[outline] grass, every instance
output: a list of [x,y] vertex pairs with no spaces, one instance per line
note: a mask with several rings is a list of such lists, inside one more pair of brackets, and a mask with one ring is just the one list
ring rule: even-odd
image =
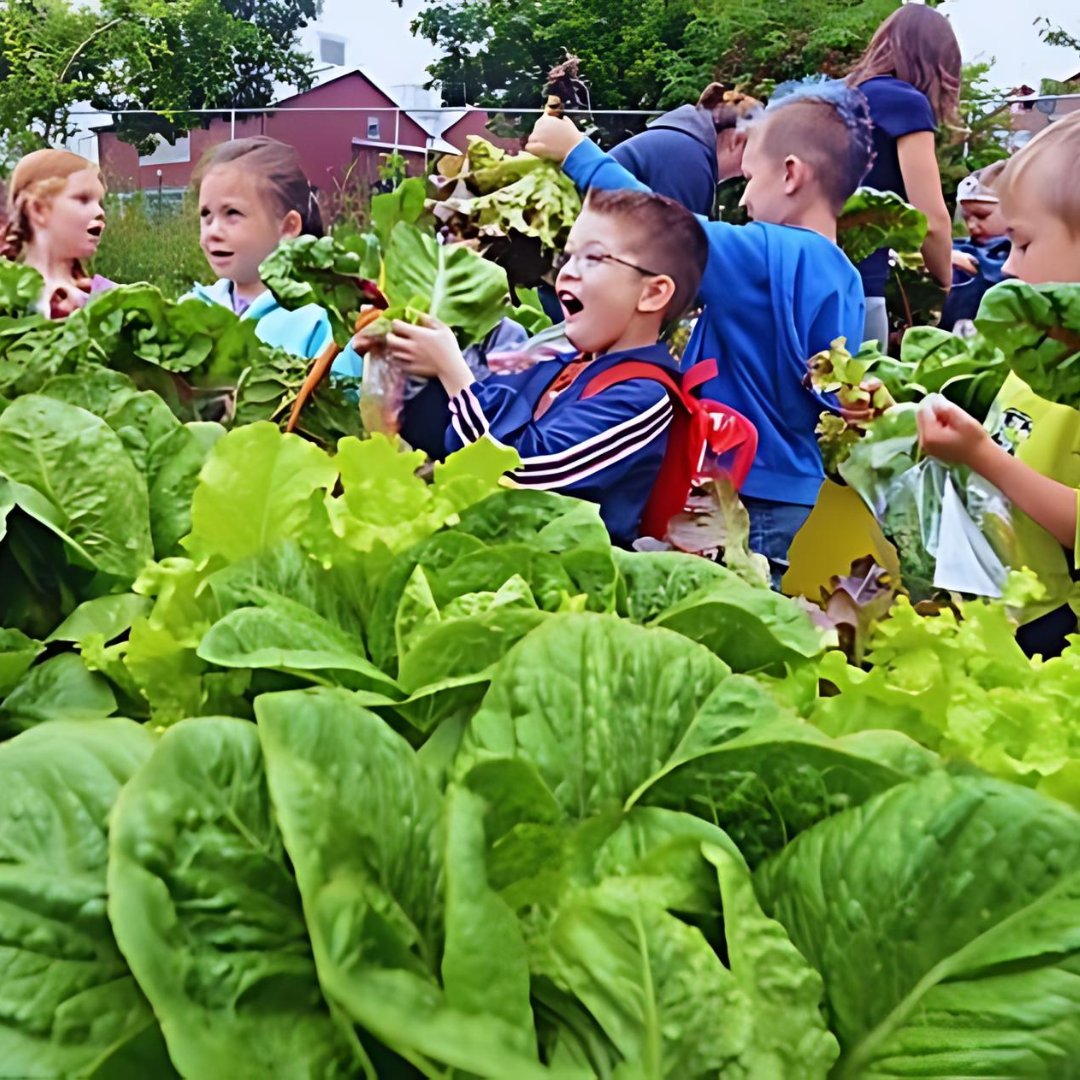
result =
[[106,204],[106,228],[100,248],[93,262],[93,271],[121,284],[148,282],[160,288],[165,295],[174,298],[186,293],[196,281],[209,281],[212,276],[198,243],[198,217],[194,199],[188,195],[179,203],[167,203],[158,208],[155,194],[137,194],[123,201],[111,195]]

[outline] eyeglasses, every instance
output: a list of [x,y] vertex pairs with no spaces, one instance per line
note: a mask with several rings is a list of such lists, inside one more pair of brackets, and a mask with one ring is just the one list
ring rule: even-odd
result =
[[600,264],[607,262],[620,264],[646,276],[662,276],[660,272],[648,269],[608,253],[598,252],[564,252],[556,256],[553,262],[553,269],[557,274],[577,261],[580,273],[584,275],[599,268]]

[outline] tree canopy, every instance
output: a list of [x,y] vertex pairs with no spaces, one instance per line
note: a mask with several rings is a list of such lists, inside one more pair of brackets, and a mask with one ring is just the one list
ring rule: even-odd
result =
[[556,0],[431,0],[412,25],[415,33],[439,47],[444,55],[427,70],[450,102],[525,107],[538,101],[548,69],[568,51],[580,57],[595,108],[640,108],[673,105],[693,98],[712,79],[765,91],[774,83],[821,71],[836,75],[844,73],[864,49],[876,26],[899,6],[899,0],[805,0],[764,4],[757,0],[662,0],[644,5],[637,0],[576,0],[572,5]]
[[311,82],[312,58],[298,49],[298,31],[317,15],[322,0],[104,0],[93,8],[59,0],[9,0],[0,7],[0,160],[10,161],[33,147],[61,141],[75,132],[71,110],[84,101],[103,111],[156,110],[161,116],[123,119],[120,135],[145,147],[159,134],[171,139],[197,122],[191,109],[257,107],[272,101],[276,83],[306,88]]

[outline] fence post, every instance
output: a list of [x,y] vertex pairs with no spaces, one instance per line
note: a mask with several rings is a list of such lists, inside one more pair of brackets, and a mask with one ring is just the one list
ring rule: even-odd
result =
[[231,110],[230,121],[230,141],[234,141],[236,137],[236,111],[235,108]]

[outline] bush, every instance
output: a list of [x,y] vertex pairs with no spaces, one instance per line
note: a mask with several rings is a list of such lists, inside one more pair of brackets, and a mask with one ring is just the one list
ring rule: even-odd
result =
[[198,216],[194,198],[187,194],[179,203],[171,202],[159,206],[156,195],[137,193],[122,200],[117,196],[109,196],[106,207],[107,227],[93,265],[93,271],[120,283],[148,282],[160,288],[165,295],[175,298],[187,292],[194,282],[210,280],[211,273],[198,243]]

